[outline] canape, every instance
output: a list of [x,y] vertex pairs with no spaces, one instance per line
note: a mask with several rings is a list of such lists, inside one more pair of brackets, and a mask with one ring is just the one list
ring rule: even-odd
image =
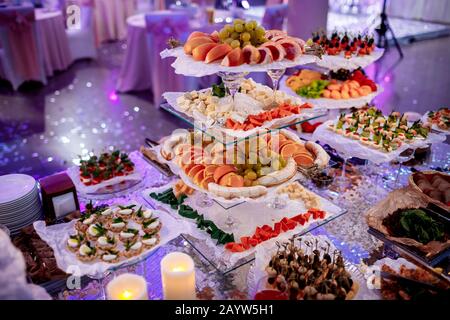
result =
[[97,251],[95,247],[88,242],[81,245],[77,253],[77,255],[78,259],[84,262],[89,262],[94,260],[97,256]]
[[105,234],[107,235],[100,236],[97,241],[96,246],[98,249],[105,250],[112,249],[116,247],[117,245],[117,241],[114,235],[112,234]]
[[137,222],[141,223],[151,218],[152,218],[153,213],[151,209],[148,209],[142,206],[134,213],[134,220]]
[[114,212],[112,208],[106,208],[106,209],[98,213],[98,218],[101,222],[105,223],[114,216]]
[[93,224],[96,220],[96,216],[93,214],[85,214],[76,222],[75,226],[76,230],[81,231],[79,232],[85,233],[91,224]]
[[116,250],[112,249],[109,249],[101,253],[101,257],[102,261],[110,263],[115,263],[119,261],[120,259],[120,252]]
[[91,224],[88,228],[86,234],[87,239],[91,241],[95,241],[100,237],[106,234],[107,230],[103,225],[102,223],[98,223],[94,224]]
[[123,255],[128,258],[138,255],[142,252],[143,248],[143,244],[141,241],[137,241],[136,240],[132,241],[129,241],[124,244],[125,246],[125,250],[123,251]]
[[82,234],[78,233],[74,235],[71,235],[67,241],[67,247],[70,251],[75,252],[76,252],[83,243],[85,240],[84,236]]
[[153,232],[151,233],[147,233],[143,236],[141,241],[143,244],[145,248],[149,249],[157,245],[160,241],[160,235],[157,233],[159,232]]
[[135,205],[132,205],[128,206],[119,206],[119,209],[115,211],[117,216],[120,217],[125,220],[128,220],[132,218],[134,211],[134,209]]
[[114,218],[110,221],[108,223],[108,229],[113,232],[118,233],[125,229],[126,227],[126,223],[123,219],[119,217],[120,218]]
[[129,228],[124,230],[119,233],[119,239],[123,242],[130,242],[135,241],[138,237],[139,232],[137,229]]
[[150,219],[145,221],[144,221],[142,225],[144,232],[149,233],[157,232],[161,229],[162,225],[158,217],[154,217]]

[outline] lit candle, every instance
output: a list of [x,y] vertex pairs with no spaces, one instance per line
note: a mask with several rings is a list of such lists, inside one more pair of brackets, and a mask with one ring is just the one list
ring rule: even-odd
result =
[[107,296],[109,300],[148,300],[147,285],[145,278],[138,275],[126,273],[120,275],[116,277],[108,283],[106,288]]
[[192,300],[196,299],[194,262],[191,257],[184,253],[178,252],[174,252],[166,255],[161,261],[161,274],[164,299],[169,300]]

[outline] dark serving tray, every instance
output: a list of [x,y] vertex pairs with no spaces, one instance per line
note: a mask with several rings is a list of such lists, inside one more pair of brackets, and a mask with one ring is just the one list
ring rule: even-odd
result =
[[[419,250],[409,246],[387,239],[385,235],[379,231],[370,227],[369,228],[368,232],[375,237],[389,246],[400,254],[405,255],[418,262],[424,265],[434,267],[442,261],[450,256],[450,247],[444,250],[438,254],[432,257],[427,257]],[[450,221],[448,217],[448,212],[446,217],[441,209],[437,212],[428,208],[419,208],[425,211],[428,215],[444,224],[448,232],[450,229]]]

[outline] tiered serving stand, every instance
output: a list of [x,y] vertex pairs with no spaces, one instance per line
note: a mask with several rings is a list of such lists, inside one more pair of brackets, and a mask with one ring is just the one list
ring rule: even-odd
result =
[[[318,57],[310,55],[302,55],[294,61],[285,61],[261,65],[242,65],[238,67],[225,67],[218,64],[207,64],[195,61],[189,56],[185,55],[181,48],[161,52],[162,57],[175,57],[176,61],[172,64],[177,74],[199,77],[215,74],[219,76],[233,99],[246,75],[252,72],[266,72],[272,80],[274,93],[278,88],[278,84],[287,68],[318,62]],[[277,197],[249,202],[240,199],[224,202],[213,197],[211,203],[199,205],[202,201],[195,201],[199,198],[203,198],[202,189],[198,188],[189,201],[189,205],[228,232],[245,231],[243,235],[251,235],[256,227],[243,222],[250,219],[262,211],[269,211],[274,221],[279,220],[286,216],[286,208],[277,205]],[[284,128],[326,116],[328,112],[325,108],[315,108],[303,113],[288,123],[267,128],[265,132],[252,132],[234,137],[230,137],[225,130],[224,123],[219,121],[212,125],[207,125],[203,122],[195,119],[178,108],[173,98],[169,103],[165,103],[161,105],[163,109],[184,121],[196,130],[200,131],[228,147],[250,138],[279,131]],[[209,239],[209,235],[203,236],[197,232],[193,234],[183,234],[186,240],[221,273],[226,274],[254,260],[254,250],[248,250],[244,253],[240,253],[234,257],[224,250],[223,246],[217,246],[213,240]],[[296,232],[299,235],[303,235],[343,215],[346,211],[334,205],[328,200],[324,198],[320,198],[325,207],[331,208],[331,214],[325,219],[319,220]],[[176,214],[169,207],[155,201],[148,196],[149,192],[162,191],[170,187],[166,186],[158,189],[148,189],[143,192],[143,196],[151,206]],[[241,215],[248,216],[235,223],[228,224],[224,217],[236,217]],[[184,175],[180,173],[180,178],[189,184]],[[302,177],[298,173],[297,178]],[[299,211],[291,213],[298,214]]]

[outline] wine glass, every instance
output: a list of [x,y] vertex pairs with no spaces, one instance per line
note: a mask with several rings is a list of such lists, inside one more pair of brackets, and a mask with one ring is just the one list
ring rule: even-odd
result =
[[267,72],[272,81],[273,92],[274,104],[276,101],[276,93],[278,89],[279,83],[279,81],[284,74],[285,74],[286,70],[287,69],[283,68],[281,69],[269,69]]
[[97,281],[98,284],[100,288],[100,294],[99,298],[102,300],[106,300],[105,281],[106,278],[111,272],[107,270],[107,271],[97,273],[93,275],[88,275],[89,278]]
[[351,158],[345,155],[341,158],[343,158],[343,162],[342,166],[341,175],[337,177],[336,178],[335,180],[337,184],[339,191],[343,192],[348,189],[348,188],[350,185],[350,179],[346,176],[347,162],[347,161]]
[[238,91],[245,77],[248,73],[249,72],[218,72],[218,74],[221,78],[224,84],[227,93],[228,91],[232,99],[233,105],[234,103],[234,99],[235,95]]

